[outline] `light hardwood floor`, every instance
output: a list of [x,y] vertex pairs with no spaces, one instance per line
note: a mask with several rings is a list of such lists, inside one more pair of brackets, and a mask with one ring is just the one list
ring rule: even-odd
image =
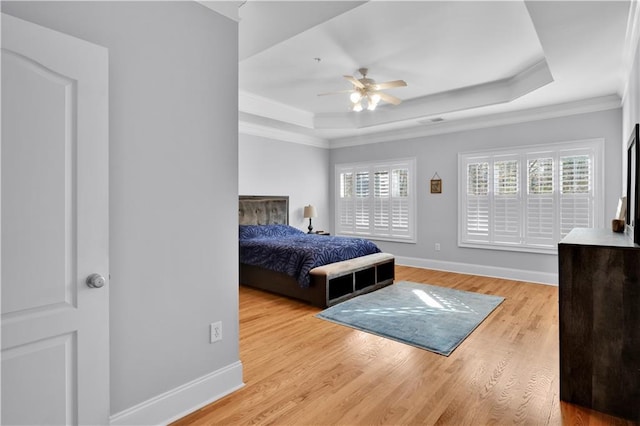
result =
[[469,291],[504,296],[505,300],[449,357],[439,355],[319,319],[314,316],[320,309],[295,301],[244,287],[240,287],[240,356],[244,369],[244,388],[178,421],[176,425],[242,424],[313,425],[425,424],[430,425],[497,425],[516,424],[539,425],[624,425],[633,423],[559,401],[558,366],[558,292],[556,287],[483,277],[396,266],[396,279],[443,286]]

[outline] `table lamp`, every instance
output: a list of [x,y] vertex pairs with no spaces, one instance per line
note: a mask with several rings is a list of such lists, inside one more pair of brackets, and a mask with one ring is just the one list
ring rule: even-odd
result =
[[308,233],[311,234],[313,229],[312,224],[312,218],[317,216],[316,210],[314,206],[310,205],[304,207],[304,218],[309,218],[309,220]]

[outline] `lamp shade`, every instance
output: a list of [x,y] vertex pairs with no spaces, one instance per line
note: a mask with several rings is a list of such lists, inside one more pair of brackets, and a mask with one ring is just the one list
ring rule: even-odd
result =
[[309,205],[304,207],[304,218],[310,218],[317,217],[317,213],[315,207],[311,205]]

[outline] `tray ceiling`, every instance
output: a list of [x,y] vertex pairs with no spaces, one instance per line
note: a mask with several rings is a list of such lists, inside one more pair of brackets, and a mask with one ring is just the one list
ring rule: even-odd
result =
[[[274,2],[249,0],[239,6],[239,96],[241,128],[279,130],[331,145],[374,138],[370,135],[416,134],[428,127],[445,128],[453,123],[481,122],[482,117],[503,117],[549,111],[561,115],[565,111],[606,109],[619,106],[628,65],[625,57],[634,45],[635,4],[628,1],[464,1]],[[350,84],[341,76],[354,75],[361,66],[369,68],[369,77],[379,81],[404,79],[408,87],[390,89],[385,91],[404,100],[399,106],[381,105],[376,111],[350,112],[348,95],[316,96],[320,93],[350,89]]]

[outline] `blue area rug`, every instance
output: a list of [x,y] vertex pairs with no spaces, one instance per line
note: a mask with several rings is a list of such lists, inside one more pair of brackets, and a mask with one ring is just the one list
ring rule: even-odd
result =
[[317,317],[424,349],[447,356],[503,301],[503,297],[481,294],[425,284],[402,281],[370,293],[365,294],[331,307],[317,314]]

